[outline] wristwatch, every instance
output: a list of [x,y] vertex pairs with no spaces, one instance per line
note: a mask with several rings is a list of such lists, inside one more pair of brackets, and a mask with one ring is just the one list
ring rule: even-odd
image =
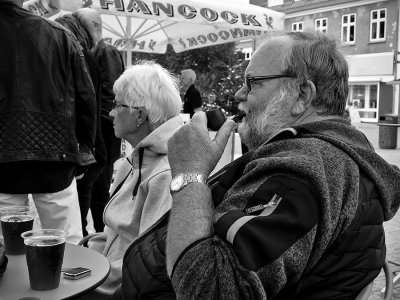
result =
[[202,183],[207,185],[206,179],[203,175],[191,173],[187,173],[183,174],[179,174],[174,177],[171,181],[170,186],[170,190],[171,194],[172,194],[179,191],[184,187],[190,183],[199,182],[197,183]]

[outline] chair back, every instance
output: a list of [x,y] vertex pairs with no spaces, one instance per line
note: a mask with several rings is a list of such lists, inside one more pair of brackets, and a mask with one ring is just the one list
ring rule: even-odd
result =
[[[385,262],[383,267],[385,278],[385,289],[381,290],[384,291],[384,300],[391,300],[393,296],[393,274],[391,270],[390,266],[387,260],[385,258]],[[374,281],[372,281],[360,291],[355,300],[368,300],[370,296],[372,289]]]

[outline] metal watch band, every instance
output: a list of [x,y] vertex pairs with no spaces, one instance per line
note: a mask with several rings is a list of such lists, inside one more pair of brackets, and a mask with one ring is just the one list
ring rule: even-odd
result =
[[183,187],[188,184],[190,183],[197,182],[207,184],[206,182],[206,178],[202,175],[198,174],[184,174],[184,176],[185,180],[183,185],[181,186]]
[[189,173],[181,174],[183,173],[176,175],[172,180],[170,186],[170,190],[172,194],[181,190],[186,186],[191,183],[202,183],[208,186],[206,179],[206,177],[200,174]]

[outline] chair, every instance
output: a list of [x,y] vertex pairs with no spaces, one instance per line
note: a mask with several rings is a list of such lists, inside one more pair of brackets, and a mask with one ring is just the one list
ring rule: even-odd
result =
[[[393,280],[393,288],[400,283],[400,273],[396,275]],[[399,263],[392,261],[387,261],[391,264],[395,265],[397,268],[397,270],[400,265]]]
[[95,232],[97,233],[93,233],[89,234],[79,241],[77,245],[84,246],[85,246],[89,239],[91,239],[91,238],[100,234],[99,232]]
[[[383,299],[387,300],[392,299],[393,295],[393,274],[391,270],[390,266],[386,258],[384,264],[383,268],[385,276],[385,288],[381,290],[381,294],[385,294]],[[374,281],[370,283],[360,291],[355,300],[368,300],[371,293]]]

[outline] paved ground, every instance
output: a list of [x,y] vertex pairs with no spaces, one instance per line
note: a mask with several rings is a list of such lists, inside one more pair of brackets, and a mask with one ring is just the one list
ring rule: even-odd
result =
[[[392,219],[384,224],[386,233],[387,253],[387,258],[388,260],[399,264],[398,266],[391,263],[392,271],[400,272],[400,212]],[[395,149],[379,149],[379,127],[375,124],[362,123],[357,126],[359,130],[363,132],[374,146],[377,153],[391,164],[394,164],[400,167],[400,150],[399,146],[400,142],[400,130],[398,133],[398,147]],[[374,283],[372,293],[369,299],[371,300],[384,299],[380,292],[385,285],[383,270]],[[394,295],[393,299],[400,299],[400,283],[394,288]]]

